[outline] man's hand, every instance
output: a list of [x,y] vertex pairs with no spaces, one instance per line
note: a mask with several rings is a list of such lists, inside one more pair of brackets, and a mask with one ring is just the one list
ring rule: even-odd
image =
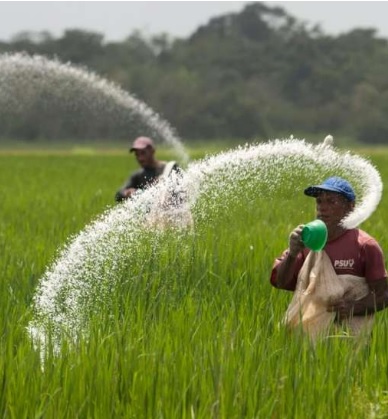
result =
[[304,245],[301,238],[302,228],[303,230],[304,225],[300,225],[294,229],[291,233],[289,237],[289,252],[290,256],[295,257],[303,250],[305,246]]
[[334,303],[328,305],[327,311],[330,312],[335,312],[336,314],[336,320],[340,322],[341,322],[352,317],[354,313],[354,311],[355,301],[351,301],[345,299],[345,297]]
[[123,189],[122,193],[125,198],[130,198],[136,191],[136,189],[134,188],[128,188],[124,190]]
[[347,319],[353,316],[363,316],[367,314],[372,314],[385,308],[388,307],[388,286],[386,277],[381,279],[369,282],[368,285],[370,291],[366,296],[358,300],[351,299],[345,295],[342,299],[328,305],[327,311],[337,313],[337,320],[340,321]]
[[299,225],[290,233],[289,238],[289,243],[287,256],[279,263],[276,272],[276,277],[273,282],[273,283],[277,288],[294,290],[295,286],[294,284],[296,280],[294,276],[295,269],[295,265],[297,261],[297,256],[305,247],[301,239],[301,233],[304,225]]

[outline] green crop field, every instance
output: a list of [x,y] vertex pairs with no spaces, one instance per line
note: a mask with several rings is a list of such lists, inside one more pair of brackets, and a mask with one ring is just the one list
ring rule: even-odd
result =
[[[126,154],[90,152],[84,149],[77,153],[43,152],[1,152],[0,157],[1,198],[0,248],[0,413],[2,418],[26,419],[35,418],[226,418],[388,418],[388,311],[378,312],[371,341],[367,345],[345,338],[329,338],[312,347],[308,340],[287,334],[280,324],[292,293],[275,290],[269,285],[269,275],[274,258],[286,247],[289,232],[293,227],[314,217],[314,202],[295,195],[289,196],[274,195],[271,199],[252,194],[239,201],[225,199],[225,206],[210,218],[198,223],[195,233],[163,234],[155,247],[151,232],[142,237],[134,255],[128,255],[128,265],[106,299],[92,315],[87,335],[80,333],[75,344],[64,339],[57,352],[48,344],[43,359],[41,350],[32,343],[26,328],[33,317],[32,302],[39,280],[67,242],[105,211],[115,206],[113,195],[136,165]],[[388,197],[384,194],[378,208],[361,227],[377,238],[388,259]],[[388,151],[363,151],[377,167],[385,185],[388,181]]]

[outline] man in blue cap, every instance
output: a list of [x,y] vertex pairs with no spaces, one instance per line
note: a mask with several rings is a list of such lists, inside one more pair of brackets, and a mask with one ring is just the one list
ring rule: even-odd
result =
[[[328,240],[323,250],[329,258],[339,281],[347,276],[361,279],[368,287],[367,295],[357,300],[350,292],[327,305],[327,311],[336,313],[336,322],[341,323],[355,316],[368,316],[388,306],[388,294],[387,275],[383,252],[376,240],[360,228],[346,229],[341,222],[354,208],[356,197],[353,189],[349,182],[339,177],[330,177],[321,184],[308,187],[304,191],[305,195],[316,198],[316,216],[325,223],[328,231]],[[304,245],[301,238],[303,225],[299,225],[291,233],[289,237],[289,247],[274,263],[270,280],[273,286],[280,289],[295,291],[298,280],[298,276],[305,261],[310,252]]]

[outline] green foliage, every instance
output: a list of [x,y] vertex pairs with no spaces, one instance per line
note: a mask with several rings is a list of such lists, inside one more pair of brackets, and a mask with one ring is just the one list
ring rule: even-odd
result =
[[[239,195],[232,205],[226,206],[228,197],[220,197],[219,210],[212,220],[199,221],[195,234],[160,234],[158,247],[150,234],[143,236],[132,264],[118,278],[104,309],[96,312],[90,326],[89,337],[80,336],[76,347],[70,342],[63,342],[57,354],[48,346],[44,363],[25,331],[31,316],[31,302],[38,280],[69,236],[76,234],[105,209],[113,205],[113,193],[131,168],[129,156],[50,154],[0,155],[1,191],[2,195],[0,241],[2,251],[0,293],[0,413],[2,417],[19,418],[151,418],[256,418],[281,417],[314,418],[386,417],[388,413],[386,361],[387,315],[385,311],[378,314],[371,342],[367,346],[345,339],[329,339],[312,348],[306,340],[286,334],[280,323],[291,294],[271,288],[268,278],[273,260],[285,247],[289,230],[300,222],[313,217],[314,207],[305,208],[303,197],[292,196],[286,199],[279,194],[272,201],[259,195]],[[388,241],[385,233],[388,220],[388,202],[385,194],[379,207],[363,227],[380,241],[387,257]],[[387,150],[371,155],[380,172],[384,183],[388,181]],[[208,151],[205,147],[196,154]]]
[[[388,137],[387,100],[388,77],[386,70],[388,63],[387,40],[376,37],[375,31],[370,29],[356,29],[335,37],[324,35],[318,26],[310,29],[279,7],[271,8],[259,1],[246,6],[239,14],[229,14],[211,19],[208,24],[200,27],[187,39],[172,39],[166,34],[147,37],[138,31],[133,32],[123,42],[106,43],[101,34],[80,30],[67,30],[61,38],[55,38],[46,32],[38,33],[25,32],[16,36],[9,42],[0,43],[0,52],[26,51],[31,54],[41,54],[86,67],[114,82],[144,101],[171,123],[182,137],[191,140],[223,138],[265,139],[302,132],[325,135],[334,132],[339,136],[351,136],[364,143],[386,143]],[[55,138],[89,139],[87,127],[72,131],[70,119],[61,111],[62,123],[56,118],[50,118],[50,109],[37,109],[36,113],[43,116],[25,119],[8,116],[0,128],[0,137],[21,138],[31,141],[41,138],[44,132],[50,131]],[[98,128],[99,132],[94,138],[122,138],[113,125]],[[45,124],[52,125],[49,130],[43,128]]]

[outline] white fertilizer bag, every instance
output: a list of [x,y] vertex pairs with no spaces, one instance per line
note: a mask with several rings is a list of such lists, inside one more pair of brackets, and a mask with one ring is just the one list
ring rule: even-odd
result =
[[[328,305],[334,303],[345,296],[350,299],[357,300],[363,298],[369,291],[365,278],[349,275],[337,275],[326,252],[324,250],[317,252],[310,251],[299,273],[295,292],[284,319],[286,326],[291,329],[300,328],[314,341],[319,337],[323,337],[329,333],[330,326],[334,323],[335,313],[327,311]],[[365,316],[354,316],[342,324],[344,330],[348,330],[352,336],[357,336],[363,333],[370,333],[373,323],[373,315]]]

